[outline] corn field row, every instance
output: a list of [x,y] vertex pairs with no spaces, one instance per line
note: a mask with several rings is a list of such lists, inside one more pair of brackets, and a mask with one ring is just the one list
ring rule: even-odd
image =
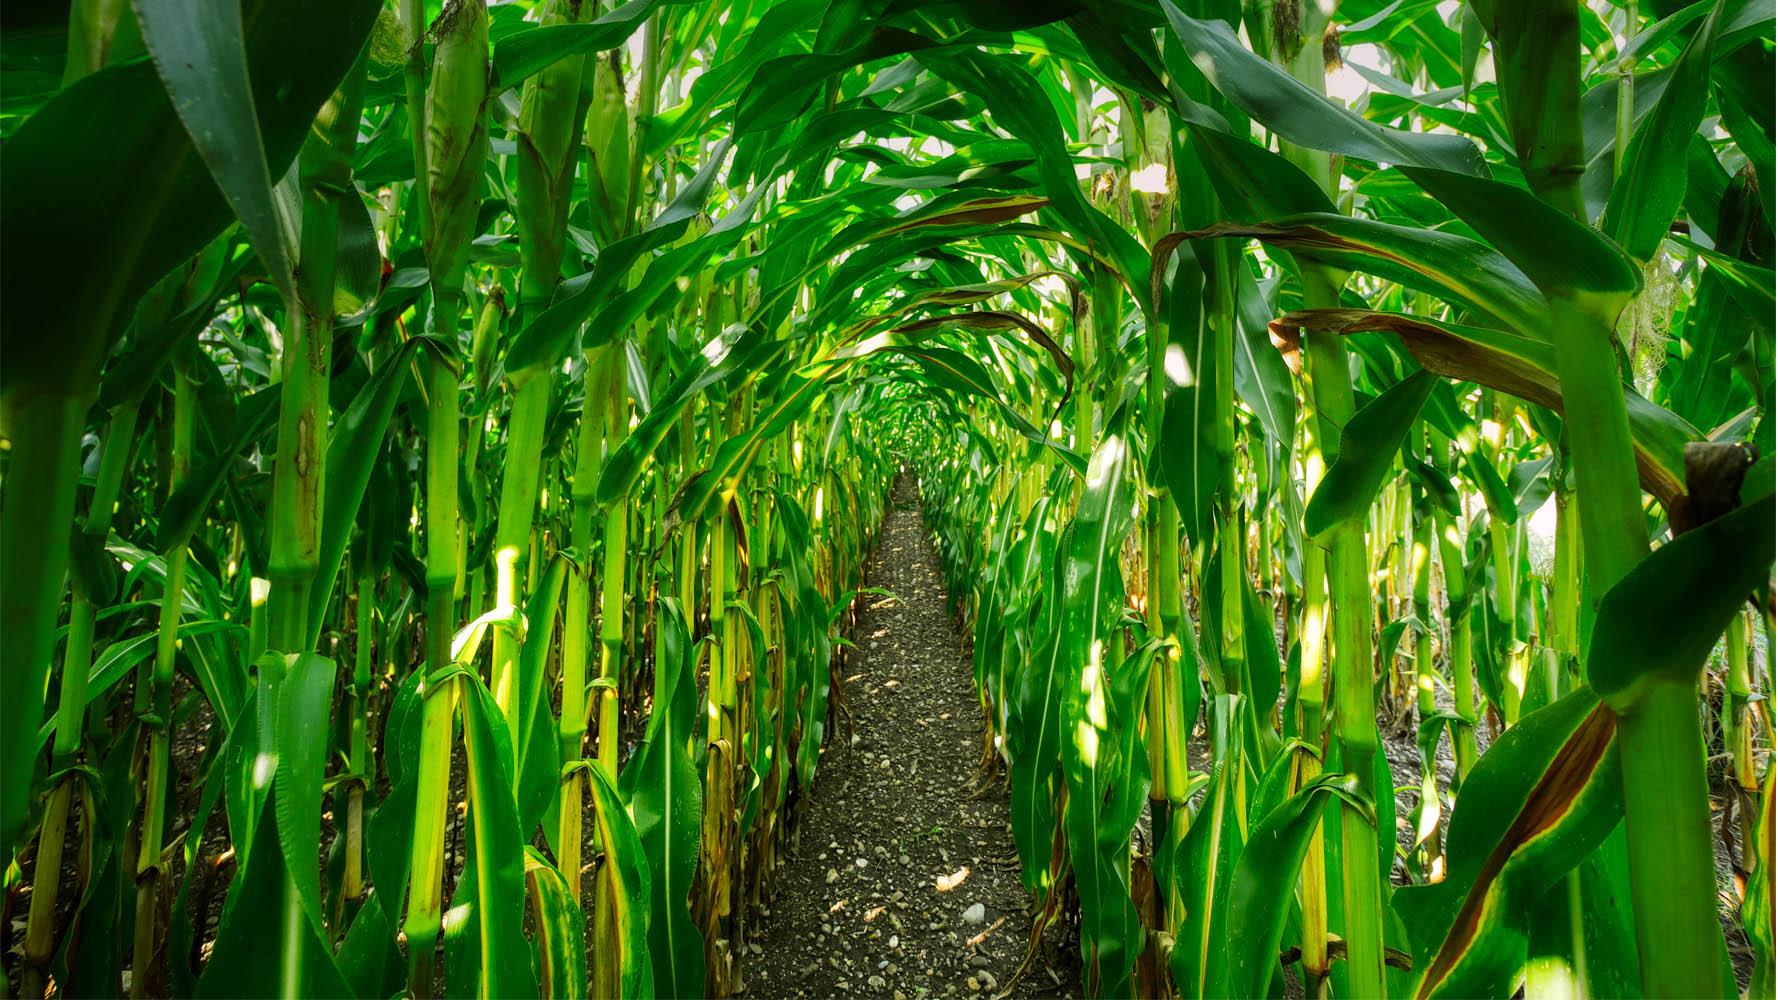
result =
[[[1089,997],[1774,997],[1772,732],[1774,11],[1770,0],[725,0],[77,0],[10,7],[0,31],[0,853],[7,861],[0,967],[16,996],[730,997],[751,923],[795,841],[840,699],[849,628],[893,477],[912,468],[973,661],[984,775],[1010,802],[1033,955],[1045,933],[1076,935]],[[1419,774],[1403,784],[1387,751],[1415,746]]]

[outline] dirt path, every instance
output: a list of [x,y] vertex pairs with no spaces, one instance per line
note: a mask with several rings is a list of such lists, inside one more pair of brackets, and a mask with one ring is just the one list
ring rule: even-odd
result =
[[[867,596],[844,677],[845,699],[857,726],[850,739],[843,718],[824,750],[798,852],[778,873],[771,907],[759,916],[744,970],[745,995],[755,998],[878,996],[905,999],[985,995],[1003,990],[1024,957],[1030,929],[1003,782],[973,800],[983,730],[968,657],[947,612],[940,570],[923,522],[913,479],[905,474],[897,483],[877,551],[867,570],[867,585],[891,590],[898,598]],[[1038,960],[1013,995],[1066,997],[1077,991],[1076,962],[1057,954],[1053,928]],[[940,879],[958,881],[939,892]]]

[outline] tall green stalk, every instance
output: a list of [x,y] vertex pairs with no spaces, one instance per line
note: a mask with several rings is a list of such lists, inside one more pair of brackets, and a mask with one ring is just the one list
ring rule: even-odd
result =
[[315,330],[306,305],[286,318],[282,359],[282,395],[269,527],[270,538],[268,615],[270,648],[285,652],[300,652],[306,644],[309,591],[318,568],[321,504],[325,471],[325,439],[329,413],[327,393],[331,363],[331,325]]
[[[43,966],[53,954],[55,913],[60,892],[61,861],[67,824],[72,814],[75,774],[69,773],[54,786],[41,820],[25,946],[25,995],[41,995]],[[70,576],[70,622],[64,654],[49,773],[66,773],[75,764],[87,713],[87,684],[91,666],[96,613],[91,589],[94,583],[77,569]],[[82,532],[88,544],[100,547],[109,536],[118,498],[134,452],[140,396],[125,401],[115,409],[105,435],[98,476]]]
[[[1721,930],[1718,922],[1705,757],[1695,684],[1657,680],[1630,706],[1618,712],[1618,747],[1622,771],[1634,914],[1644,992],[1650,996],[1716,995],[1721,991]],[[1580,305],[1557,298],[1551,304],[1558,369],[1562,378],[1581,511],[1582,549],[1594,594],[1603,594],[1625,577],[1648,550],[1623,392],[1607,325]]]
[[[1298,735],[1312,752],[1298,753],[1292,788],[1299,791],[1321,776],[1326,753],[1325,704],[1328,629],[1330,612],[1327,589],[1327,551],[1319,545],[1306,543],[1301,546],[1303,582],[1303,606],[1299,638]],[[1303,934],[1301,966],[1306,996],[1323,996],[1329,974],[1326,834],[1318,823],[1305,856],[1301,880]],[[1305,413],[1303,463],[1305,492],[1312,493],[1325,471],[1326,461],[1318,418]]]
[[297,159],[301,203],[300,240],[295,271],[295,308],[287,311],[281,360],[282,394],[269,526],[270,642],[275,649],[288,653],[306,651],[314,642],[309,619],[310,591],[318,571],[322,505],[325,488],[335,284],[340,211],[347,199],[359,197],[352,179],[352,162],[358,134],[366,56],[361,52],[355,65],[319,113]]
[[[1720,995],[1722,933],[1718,924],[1703,741],[1694,680],[1653,679],[1631,704],[1616,707],[1633,907],[1644,994],[1651,996]],[[1577,289],[1549,295],[1549,319],[1581,514],[1581,545],[1592,595],[1603,596],[1649,552],[1638,475],[1612,331],[1617,309]],[[1562,49],[1554,63],[1510,67],[1501,84],[1516,93],[1538,92],[1536,135],[1566,135],[1569,140],[1533,151],[1521,136],[1521,158],[1535,152],[1546,165],[1533,189],[1565,213],[1587,222],[1580,186],[1584,168],[1580,126],[1580,52]],[[1526,13],[1558,26],[1571,24],[1577,15],[1570,0],[1547,0]],[[1635,32],[1634,16],[1626,24],[1626,38]],[[1521,69],[1526,79],[1511,78]]]
[[[617,756],[619,741],[620,676],[625,626],[624,601],[625,575],[629,567],[628,550],[629,503],[615,503],[605,510],[599,607],[600,639],[597,750],[598,766],[614,784],[617,779]],[[603,380],[597,390],[606,408],[603,421],[606,454],[614,453],[628,434],[628,399],[625,381],[625,349],[621,339],[604,348]],[[609,865],[600,870],[594,914],[594,953],[607,957],[617,953],[615,918],[605,886],[613,874]],[[607,960],[595,963],[592,987],[596,994],[609,995],[617,989],[615,962]],[[588,395],[596,391],[589,381]],[[614,849],[606,844],[608,854]]]
[[[57,527],[72,523],[80,445],[89,399],[77,394],[46,393],[8,394],[0,398],[0,438],[11,444],[3,482],[0,486],[0,577],[7,582],[0,590],[0,661],[8,665],[0,674],[0,700],[7,704],[6,725],[0,727],[0,758],[10,765],[36,757],[36,730],[41,720],[58,604],[68,561],[68,532]],[[28,781],[9,780],[0,792],[0,856],[8,856],[26,834],[31,796]]]
[[[1431,509],[1432,502],[1423,486],[1413,484],[1408,514],[1414,614],[1417,623],[1414,655],[1417,720],[1421,724],[1434,715],[1437,674],[1432,648],[1431,584],[1435,519]],[[1434,757],[1422,761],[1420,799],[1416,838],[1429,870],[1433,859],[1442,854],[1437,831],[1442,808],[1439,796],[1436,761]],[[1411,445],[1418,451],[1424,448],[1425,426],[1417,424],[1410,437]]]
[[[619,685],[624,636],[625,573],[629,567],[628,551],[629,504],[617,503],[606,509],[603,539],[602,583],[599,608],[600,642],[598,762],[614,783],[617,777]],[[607,379],[603,390],[607,407],[604,424],[606,454],[615,453],[628,435],[628,397],[624,367],[624,343],[620,339],[607,347]]]
[[[146,744],[146,773],[143,780],[136,869],[137,891],[132,966],[131,997],[148,997],[158,974],[153,968],[157,941],[160,882],[170,751],[170,733],[177,634],[183,606],[188,547],[182,540],[164,553],[166,571],[155,654],[147,699],[139,699],[139,719]],[[195,390],[183,364],[175,364],[171,484],[176,489],[190,473]]]
[[[502,578],[514,573],[530,549],[533,523],[539,502],[541,452],[553,377],[549,371],[530,370],[508,375],[515,392],[507,433],[506,452],[495,541],[495,558]],[[496,629],[493,638],[493,659],[488,685],[512,732],[514,748],[519,745],[518,662],[520,635],[511,629]],[[516,579],[501,586],[510,590],[496,601],[502,606],[518,604]]]
[[444,867],[444,839],[458,683],[440,678],[453,661],[452,646],[455,617],[455,588],[458,577],[458,379],[448,360],[433,356],[427,360],[427,433],[426,478],[427,677],[419,687],[423,701],[414,826],[411,848],[407,913],[402,927],[408,939],[409,994],[423,998],[432,996],[433,953],[441,915]]
[[[604,380],[605,354],[588,359],[570,499],[570,543],[580,560],[566,581],[562,641],[561,710],[558,727],[561,758],[566,761],[580,760],[588,718],[586,699],[591,612],[589,601],[592,572],[593,521],[596,511],[594,491],[602,463],[605,397],[598,389]],[[560,794],[557,851],[571,897],[579,900],[580,886],[583,786],[584,776],[578,768],[563,776]]]
[[[1340,748],[1341,766],[1372,802],[1394,790],[1375,786],[1375,765],[1379,739],[1373,712],[1373,687],[1372,597],[1363,522],[1350,519],[1336,526],[1323,542],[1332,653],[1328,661],[1334,700],[1333,735]],[[1385,997],[1383,930],[1384,895],[1388,873],[1381,870],[1379,841],[1383,834],[1357,807],[1341,802],[1340,872],[1348,991],[1352,996]],[[1304,331],[1303,352],[1313,405],[1319,420],[1312,439],[1320,443],[1324,463],[1331,464],[1332,448],[1355,409],[1345,344],[1332,334]],[[1333,3],[1311,9],[1271,59],[1317,93],[1325,92],[1325,64],[1319,38],[1334,15]],[[1305,308],[1338,307],[1342,277],[1299,259]],[[1281,141],[1281,151],[1331,197],[1337,193],[1331,156]]]
[[[1451,729],[1454,763],[1453,793],[1474,766],[1477,755],[1475,731],[1475,687],[1471,617],[1471,595],[1468,589],[1464,539],[1458,519],[1435,511],[1439,549],[1438,556],[1444,579],[1448,625],[1448,650],[1455,713],[1464,721],[1453,722]],[[1448,454],[1448,441],[1434,436],[1435,466],[1443,470]]]
[[[1334,696],[1334,734],[1339,743],[1342,766],[1371,800],[1394,790],[1375,786],[1375,763],[1380,745],[1373,710],[1372,593],[1369,582],[1363,523],[1349,520],[1334,528],[1326,546],[1333,643],[1331,667]],[[1349,802],[1340,805],[1344,936],[1347,946],[1348,991],[1354,996],[1386,997],[1383,969],[1383,889],[1386,874],[1379,869],[1379,831],[1373,822]],[[1323,439],[1335,439],[1355,410],[1343,343],[1329,333],[1304,333],[1304,346],[1314,401],[1321,418]],[[1304,268],[1306,305],[1337,302],[1334,285],[1313,268]]]

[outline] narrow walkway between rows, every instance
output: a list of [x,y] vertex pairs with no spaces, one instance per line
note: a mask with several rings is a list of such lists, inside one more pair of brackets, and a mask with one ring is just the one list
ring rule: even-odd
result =
[[[1003,780],[973,799],[982,745],[982,723],[966,649],[947,611],[941,572],[920,512],[918,490],[910,473],[899,477],[865,581],[896,596],[866,595],[843,678],[845,699],[856,727],[849,732],[843,714],[824,752],[797,852],[778,873],[771,906],[760,916],[744,969],[745,994],[755,998],[881,996],[902,999],[999,994],[1025,956],[1030,930]],[[1013,996],[1069,997],[1078,991],[1078,960],[1058,952],[1059,929],[1052,929],[1036,964],[1014,988]]]

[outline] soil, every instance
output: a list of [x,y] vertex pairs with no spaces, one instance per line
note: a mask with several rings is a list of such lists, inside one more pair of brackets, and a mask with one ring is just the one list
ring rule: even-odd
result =
[[[1031,935],[1029,899],[1021,884],[1004,782],[983,780],[984,723],[964,639],[950,618],[939,565],[920,515],[913,478],[904,475],[897,484],[865,582],[896,597],[865,596],[844,676],[844,698],[854,726],[838,725],[823,753],[797,849],[777,872],[771,905],[758,915],[743,967],[744,990],[749,997],[893,996],[901,1000],[1002,993],[1025,958]],[[1030,968],[1011,990],[1014,997],[1069,997],[1079,990],[1077,946],[1063,927],[1049,929]],[[979,923],[965,917],[976,904],[983,908]]]

